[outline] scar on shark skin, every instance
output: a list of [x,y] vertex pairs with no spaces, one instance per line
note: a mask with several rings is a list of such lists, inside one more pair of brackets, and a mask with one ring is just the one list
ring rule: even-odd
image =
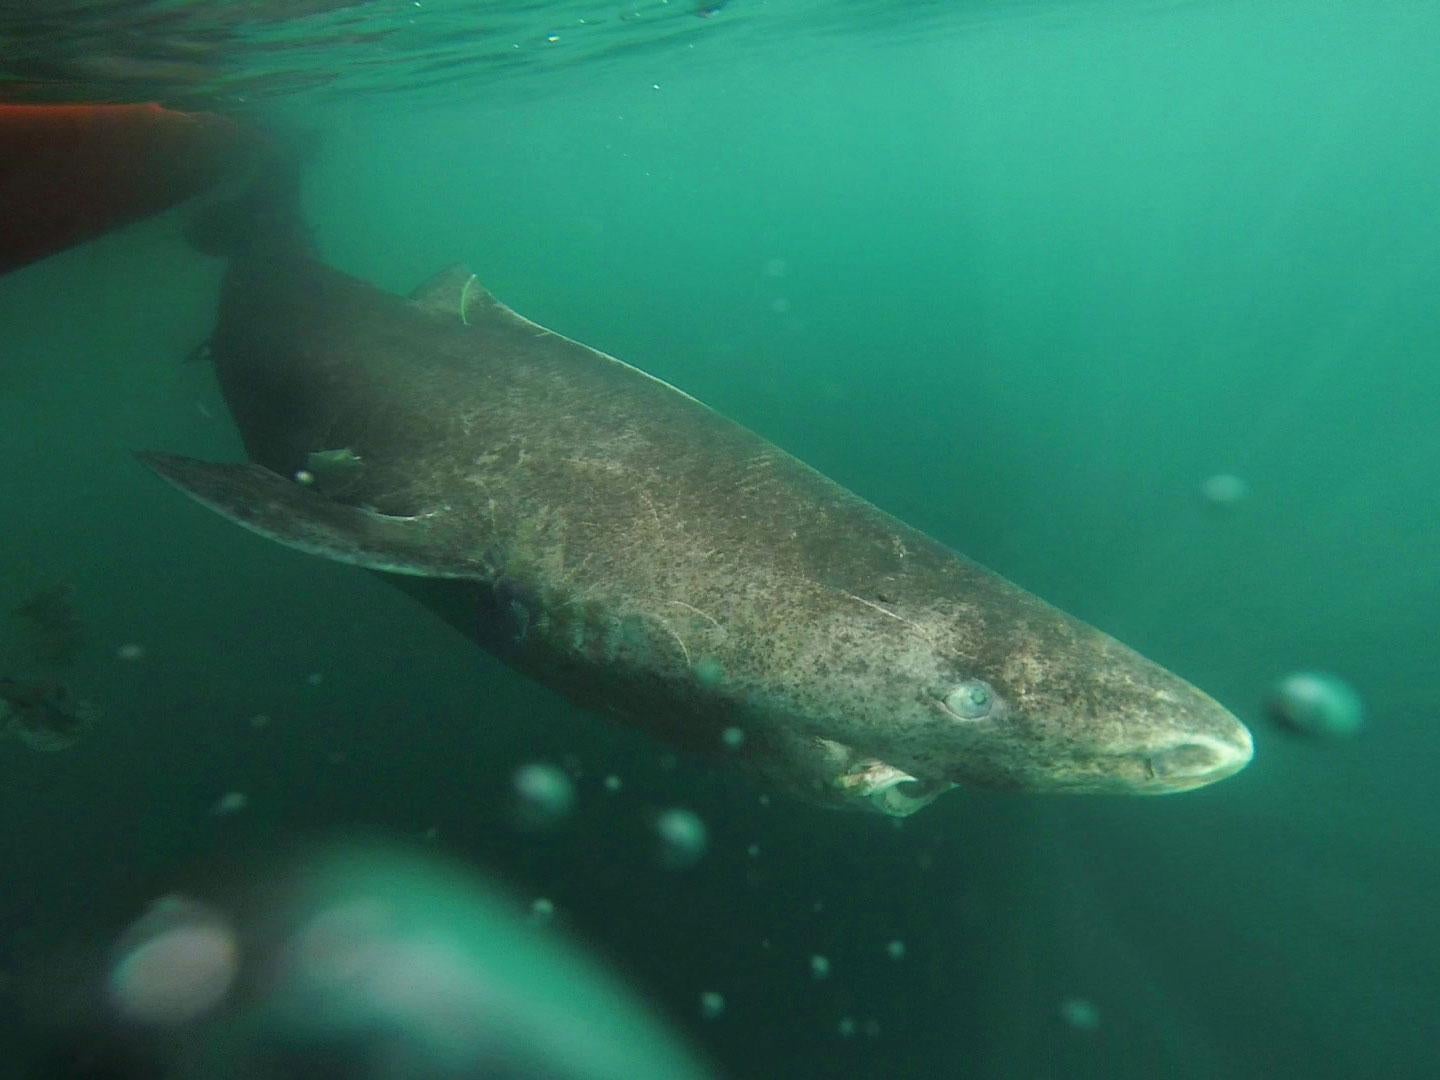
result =
[[709,621],[722,635],[726,635],[727,631],[715,618],[704,611],[684,601],[674,599],[670,599],[663,602],[683,607]]
[[843,595],[904,624],[929,643],[933,644],[933,640],[926,630],[916,623],[899,615],[876,603],[849,592],[844,592]]
[[651,612],[644,612],[650,617],[660,624],[670,635],[679,647],[684,658],[687,669],[693,665],[690,653],[682,638],[663,617]]

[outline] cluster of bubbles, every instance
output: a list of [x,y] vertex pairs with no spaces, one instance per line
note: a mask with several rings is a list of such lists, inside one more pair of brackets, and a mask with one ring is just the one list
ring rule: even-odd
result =
[[[563,769],[549,763],[532,763],[521,766],[513,775],[511,816],[517,827],[529,831],[550,829],[565,821],[573,812],[577,799],[575,784]],[[682,808],[669,808],[659,812],[652,818],[657,862],[666,869],[681,870],[696,865],[708,850],[708,830],[703,820],[692,811]],[[622,790],[623,784],[618,776],[610,774],[602,782],[604,789],[612,795]],[[740,734],[736,746],[744,739],[739,729],[726,729]]]

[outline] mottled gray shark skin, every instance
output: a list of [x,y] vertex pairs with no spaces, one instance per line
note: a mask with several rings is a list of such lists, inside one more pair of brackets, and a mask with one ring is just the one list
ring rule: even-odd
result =
[[385,292],[296,251],[238,255],[227,272],[211,354],[252,464],[214,465],[159,454],[141,455],[164,477],[244,526],[301,549],[380,571],[502,659],[585,707],[648,729],[674,745],[739,759],[772,785],[815,803],[909,814],[956,784],[1035,791],[1161,793],[1194,788],[1237,772],[1251,758],[1250,734],[1227,710],[1180,678],[880,510],[755,434],[643,371],[529,322],[495,300],[463,268],[443,272],[409,299]]

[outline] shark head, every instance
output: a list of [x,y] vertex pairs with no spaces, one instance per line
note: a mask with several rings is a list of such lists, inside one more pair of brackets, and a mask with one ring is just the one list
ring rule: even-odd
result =
[[963,599],[910,605],[841,592],[803,646],[791,655],[790,687],[804,687],[787,701],[788,730],[801,732],[777,758],[788,770],[782,779],[804,776],[827,803],[902,816],[916,811],[956,785],[1040,793],[1163,794],[1192,790],[1231,776],[1251,761],[1251,734],[1228,710],[1189,683],[1117,641],[975,565],[963,562]]
[[1254,751],[1249,731],[1229,711],[1189,683],[1092,627],[1055,612],[1041,631],[1032,623],[1014,634],[1011,648],[1002,655],[957,658],[954,680],[937,682],[921,697],[934,719],[915,728],[930,735],[913,762],[925,775],[935,773],[957,783],[1030,791],[1117,794],[1166,794],[1196,789],[1235,774],[1249,762]]

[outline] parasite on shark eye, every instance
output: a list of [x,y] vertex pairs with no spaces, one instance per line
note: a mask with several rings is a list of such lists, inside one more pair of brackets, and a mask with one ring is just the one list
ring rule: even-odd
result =
[[988,685],[980,680],[966,680],[950,690],[944,699],[945,706],[954,714],[964,719],[979,719],[988,715],[992,710],[994,699],[994,693]]

